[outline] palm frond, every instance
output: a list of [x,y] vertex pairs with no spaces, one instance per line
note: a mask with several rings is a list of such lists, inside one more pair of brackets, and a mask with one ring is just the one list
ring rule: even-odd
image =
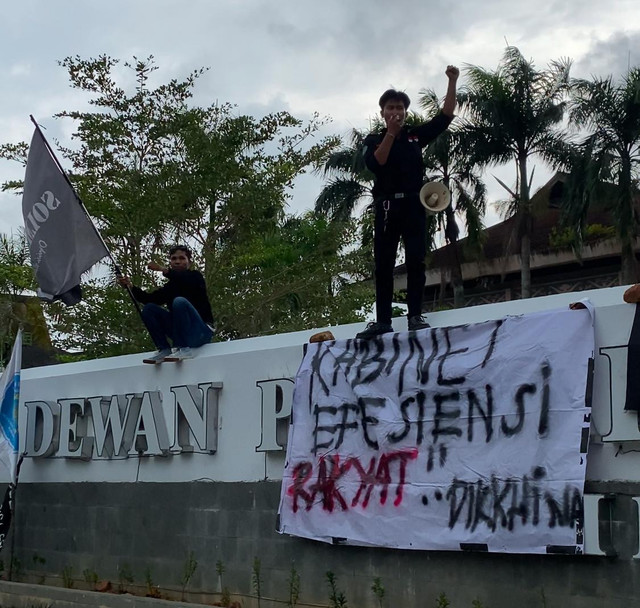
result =
[[335,178],[327,183],[316,200],[314,208],[316,213],[326,215],[331,221],[347,221],[354,212],[359,201],[366,196],[371,194],[367,186],[354,179],[346,178]]

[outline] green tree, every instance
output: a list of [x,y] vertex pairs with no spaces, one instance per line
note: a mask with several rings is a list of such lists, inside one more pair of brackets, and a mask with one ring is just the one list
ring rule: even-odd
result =
[[537,70],[532,61],[525,59],[516,47],[506,47],[503,58],[494,72],[474,65],[467,68],[468,87],[461,96],[462,106],[469,123],[465,126],[465,135],[475,140],[475,160],[480,167],[492,164],[504,164],[512,160],[516,162],[516,189],[509,192],[512,196],[509,215],[517,215],[517,236],[520,244],[521,266],[521,297],[526,298],[531,296],[530,247],[533,225],[533,215],[530,202],[531,183],[533,171],[529,172],[529,160],[535,154],[550,163],[556,163],[566,151],[565,137],[561,125],[565,109],[570,65],[568,60],[553,61],[546,70]]
[[228,258],[227,249],[233,250],[257,236],[279,229],[285,218],[294,179],[321,161],[338,143],[332,136],[310,144],[323,122],[316,114],[307,124],[285,112],[270,114],[259,120],[248,116],[235,117],[228,106],[215,123],[208,122],[208,111],[198,110],[187,115],[181,129],[186,152],[185,170],[192,178],[193,204],[198,208],[197,219],[187,225],[185,234],[203,247],[205,261],[205,275],[208,281],[212,281]]
[[212,299],[213,308],[222,311],[223,337],[232,338],[248,335],[260,335],[282,331],[292,331],[363,320],[362,308],[372,303],[373,297],[368,287],[362,282],[369,270],[369,261],[356,246],[353,227],[354,223],[331,222],[311,212],[299,217],[288,217],[272,230],[259,234],[238,246],[224,248],[226,258],[213,282]]
[[[75,121],[71,147],[60,147],[63,158],[72,164],[70,177],[124,273],[145,289],[152,289],[160,279],[145,268],[149,259],[163,259],[169,243],[185,240],[194,250],[196,261],[207,279],[220,337],[240,337],[358,319],[361,299],[343,277],[358,270],[345,250],[351,234],[308,218],[288,218],[286,211],[295,177],[321,162],[337,146],[335,138],[317,139],[317,132],[324,121],[315,115],[306,123],[282,111],[260,118],[238,115],[229,103],[196,108],[191,101],[194,86],[204,70],[193,71],[185,80],[152,86],[157,68],[152,57],[123,64],[133,78],[133,91],[119,85],[118,60],[103,55],[96,59],[67,58],[60,63],[67,70],[72,87],[87,94],[92,111],[62,111],[55,116]],[[152,346],[125,292],[113,285],[113,269],[104,266],[85,282],[83,302],[70,309],[52,304],[60,345],[91,357],[120,354]],[[0,157],[24,162],[27,144],[11,144],[0,147]],[[284,264],[292,265],[283,272],[274,270]],[[304,306],[293,306],[296,296]],[[19,182],[4,187],[18,189]]]
[[[316,213],[326,216],[333,222],[345,222],[354,217],[359,220],[362,253],[370,260],[369,277],[373,272],[373,200],[372,191],[375,175],[365,166],[363,142],[366,136],[363,132],[354,129],[351,134],[349,143],[332,152],[319,170],[320,174],[327,178],[327,182],[315,202]],[[427,225],[427,238],[432,246],[438,223],[432,218]],[[408,113],[406,119],[406,125],[416,125],[422,123],[425,119],[417,113]],[[372,122],[371,132],[382,132],[385,123],[376,117]],[[357,214],[359,210],[363,211],[358,218]]]
[[[67,58],[59,63],[67,72],[72,87],[87,94],[89,105],[96,108],[96,112],[62,111],[56,117],[75,121],[78,129],[72,134],[73,147],[59,147],[59,155],[72,166],[67,173],[123,272],[142,282],[154,280],[146,271],[146,260],[156,252],[164,249],[188,216],[183,204],[176,200],[180,191],[180,117],[187,111],[194,84],[203,71],[192,72],[184,82],[173,81],[155,88],[150,87],[150,78],[157,68],[152,58],[123,64],[135,83],[131,93],[119,85],[114,73],[120,61],[103,55],[95,59]],[[91,272],[83,287],[83,303],[67,309],[58,302],[49,307],[60,348],[84,351],[85,356],[102,356],[139,350],[151,344],[137,317],[127,314],[134,309],[123,293],[113,285],[113,269],[102,264],[97,272]],[[26,163],[27,143],[0,146],[0,157]],[[2,188],[20,190],[21,182],[8,182]]]
[[0,234],[0,295],[5,296],[15,296],[19,295],[26,290],[33,290],[35,285],[33,272],[29,264],[29,251],[24,234],[20,233],[17,235],[12,235]]
[[565,205],[568,221],[580,236],[584,234],[587,211],[595,203],[606,199],[613,214],[617,235],[621,242],[622,254],[622,278],[624,283],[633,283],[638,280],[637,263],[634,250],[639,226],[637,203],[639,194],[640,140],[640,68],[634,67],[618,83],[610,76],[604,78],[594,77],[590,80],[576,79],[571,81],[570,121],[575,127],[589,131],[573,156]]
[[156,87],[151,86],[152,75],[158,69],[152,57],[123,64],[136,83],[131,92],[119,85],[115,73],[120,60],[103,55],[96,59],[66,58],[59,64],[67,71],[71,87],[87,94],[89,104],[95,111],[64,110],[54,116],[72,120],[77,127],[71,139],[79,145],[72,147],[61,147],[62,156],[71,163],[70,176],[81,198],[98,224],[104,239],[125,271],[135,277],[143,277],[149,253],[164,249],[168,240],[179,236],[184,223],[199,213],[190,202],[189,178],[183,169],[184,149],[180,128],[188,111],[195,83],[205,70],[195,70],[182,82],[174,80]]
[[[0,367],[7,363],[10,356],[16,334],[20,325],[24,325],[32,317],[28,307],[39,307],[39,303],[30,298],[25,297],[25,293],[33,290],[35,286],[32,270],[28,263],[29,253],[26,241],[23,234],[15,235],[0,234]],[[42,340],[45,336],[35,336]]]
[[[466,225],[468,248],[475,253],[479,253],[483,232],[483,219],[486,209],[486,188],[474,164],[475,154],[473,147],[475,143],[464,130],[455,124],[427,146],[424,151],[424,160],[427,173],[431,180],[440,180],[450,190],[452,198],[451,204],[437,217],[447,242],[452,245],[453,255],[450,260],[451,276],[455,307],[464,307],[464,288],[462,274],[462,262],[465,257],[458,244],[460,230],[458,218]],[[440,101],[433,90],[421,90],[420,105],[429,115],[435,114],[441,106]]]
[[372,199],[371,191],[373,184],[374,176],[365,165],[363,150],[363,144],[366,134],[354,128],[351,133],[349,143],[333,151],[327,158],[319,173],[328,180],[314,203],[316,212],[326,215],[331,221],[348,221],[353,215],[361,202],[365,201],[370,203]]

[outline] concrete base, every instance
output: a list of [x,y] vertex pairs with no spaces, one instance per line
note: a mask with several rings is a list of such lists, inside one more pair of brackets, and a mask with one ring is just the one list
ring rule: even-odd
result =
[[[384,606],[431,606],[443,591],[454,607],[469,607],[477,598],[485,608],[539,608],[545,605],[587,608],[640,607],[640,566],[637,560],[590,556],[536,555],[409,551],[330,545],[278,534],[275,529],[280,486],[278,482],[234,483],[188,483],[76,483],[20,484],[15,524],[2,554],[6,573],[10,560],[11,534],[14,542],[14,577],[62,586],[62,573],[76,581],[75,588],[82,586],[87,573],[111,582],[114,589],[121,583],[144,589],[148,580],[179,599],[184,585],[188,600],[216,603],[223,588],[229,588],[232,601],[241,601],[244,608],[257,606],[253,581],[255,557],[260,560],[262,608],[286,604],[289,599],[289,578],[293,567],[300,577],[299,605],[328,605],[330,593],[326,577],[327,570],[335,573],[338,588],[353,607],[378,605],[370,586],[379,576],[385,589]],[[1,606],[79,605],[130,606],[165,605],[156,600],[30,585],[17,587],[3,582],[0,592],[23,594],[27,602],[0,595]],[[198,565],[185,585],[185,571],[191,555]],[[215,564],[223,562],[225,571],[220,579]],[[134,582],[123,580],[128,573]]]
[[[120,595],[60,588],[50,586],[0,581],[0,606],[14,608],[43,608],[47,607],[66,608],[177,608],[176,601],[154,599],[129,595]],[[179,608],[202,608],[201,604],[191,604],[180,601]]]

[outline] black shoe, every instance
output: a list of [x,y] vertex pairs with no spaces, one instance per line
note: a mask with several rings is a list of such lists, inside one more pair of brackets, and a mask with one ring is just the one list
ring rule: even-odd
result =
[[370,322],[363,331],[356,334],[356,339],[370,339],[383,334],[388,333],[393,333],[393,326],[389,323]]
[[416,315],[408,318],[408,331],[416,331],[432,327],[430,325],[422,315]]

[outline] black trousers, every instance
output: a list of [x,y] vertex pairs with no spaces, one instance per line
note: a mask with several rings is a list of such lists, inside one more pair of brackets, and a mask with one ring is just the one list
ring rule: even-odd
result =
[[[376,294],[376,314],[378,323],[391,323],[393,292],[393,274],[399,242],[401,237],[404,245],[407,280],[407,300],[409,317],[421,314],[423,293],[426,279],[425,268],[426,246],[426,213],[417,195],[406,198],[375,201],[374,247]],[[385,206],[389,206],[386,213]]]

